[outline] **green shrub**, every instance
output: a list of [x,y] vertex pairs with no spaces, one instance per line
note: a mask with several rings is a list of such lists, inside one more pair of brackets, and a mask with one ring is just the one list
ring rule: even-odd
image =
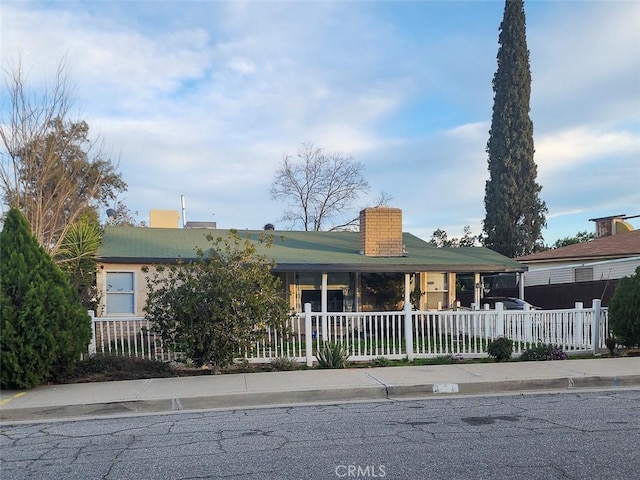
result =
[[296,360],[291,358],[285,357],[279,357],[271,360],[270,365],[272,370],[277,371],[292,371],[297,369],[297,364]]
[[341,342],[325,342],[322,347],[317,353],[318,367],[326,369],[337,369],[346,368],[349,355],[346,347]]
[[158,266],[153,270],[146,269],[147,298],[143,310],[152,324],[152,331],[158,333],[166,343],[177,345],[176,349],[192,360],[196,366],[211,365],[215,371],[233,364],[237,351],[249,351],[270,329],[286,337],[290,311],[289,304],[282,294],[280,278],[272,274],[273,260],[259,252],[272,246],[274,237],[262,234],[252,240],[250,235],[243,237],[235,230],[231,230],[225,237],[210,234],[204,235],[211,247],[207,249],[196,248],[196,260],[185,262],[181,261],[166,267]]
[[382,356],[378,357],[371,360],[371,366],[374,367],[387,367],[391,365],[391,361],[387,358]]
[[495,358],[497,362],[510,359],[512,355],[513,351],[513,341],[505,337],[499,337],[494,340],[489,342],[487,345],[487,351],[488,355]]
[[77,363],[72,371],[67,373],[64,377],[54,379],[60,383],[64,383],[131,380],[140,379],[173,377],[178,375],[168,363],[155,360],[126,356],[107,355],[94,355]]
[[632,347],[640,345],[640,266],[635,271],[634,275],[621,279],[617,287],[609,304],[609,327],[619,343],[628,347]]
[[0,237],[0,269],[3,273],[0,277],[0,365],[0,385],[4,388],[30,388],[55,377],[62,376],[70,372],[91,339],[91,319],[82,305],[76,291],[66,277],[32,235],[25,219],[19,211],[13,208],[8,212]]
[[[251,366],[249,361],[247,358],[241,357],[242,358],[237,358],[233,360],[233,366],[235,367],[235,371],[239,373],[247,373],[251,372]],[[214,366],[213,370],[216,373],[221,373],[221,369]]]
[[444,365],[456,363],[459,361],[451,355],[440,355],[442,356],[437,356],[431,359],[429,363],[433,365]]
[[549,344],[540,343],[533,347],[524,351],[519,358],[521,361],[534,361],[557,360],[566,360],[568,357],[567,353],[557,346]]

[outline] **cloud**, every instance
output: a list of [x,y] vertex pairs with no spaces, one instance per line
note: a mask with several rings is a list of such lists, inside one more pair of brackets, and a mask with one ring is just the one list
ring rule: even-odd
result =
[[[126,202],[142,214],[153,208],[179,208],[179,194],[186,194],[189,219],[216,220],[221,227],[259,227],[267,221],[276,222],[284,206],[269,199],[269,185],[284,154],[295,154],[300,143],[308,140],[327,150],[344,152],[363,162],[372,191],[361,207],[383,190],[394,196],[394,205],[404,210],[405,228],[427,239],[436,228],[446,228],[450,236],[459,235],[468,223],[477,234],[484,214],[484,185],[488,176],[485,151],[491,115],[491,79],[496,67],[497,37],[503,6],[498,2],[231,2],[164,2],[160,10],[145,2],[9,2],[2,6],[3,62],[20,54],[34,82],[41,82],[65,54],[90,130],[103,136],[108,149],[120,156],[123,175],[130,187]],[[639,6],[636,2],[530,2],[526,4],[533,77],[532,106],[539,177],[552,219],[572,218],[566,229],[578,222],[578,211],[591,218],[595,209],[629,210],[640,203],[636,187],[640,115]]]
[[585,126],[581,126],[543,136],[536,141],[536,160],[542,176],[551,175],[563,170],[569,170],[584,167],[588,164],[612,156],[617,157],[640,158],[640,136],[629,131],[599,131]]
[[532,90],[532,113],[536,128],[544,133],[559,128],[565,128],[576,121],[606,127],[615,127],[622,124],[634,124],[637,131],[640,114],[640,31],[637,27],[640,22],[640,4],[636,2],[580,2],[579,6],[573,2],[553,2],[553,8],[545,9],[545,15],[536,22],[528,21],[528,33],[531,58],[533,83]]

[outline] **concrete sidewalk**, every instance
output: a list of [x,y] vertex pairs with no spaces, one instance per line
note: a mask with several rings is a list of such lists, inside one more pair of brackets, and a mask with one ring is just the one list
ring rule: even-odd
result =
[[306,370],[282,372],[218,375],[45,386],[23,391],[2,391],[0,398],[0,421],[39,420],[74,417],[221,408],[393,399],[441,395],[491,394],[503,392],[597,388],[640,387],[640,357],[536,362],[515,362],[344,369],[340,370]]

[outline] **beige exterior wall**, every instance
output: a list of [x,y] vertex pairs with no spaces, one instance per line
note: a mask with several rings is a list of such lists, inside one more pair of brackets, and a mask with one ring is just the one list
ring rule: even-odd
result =
[[418,272],[412,283],[412,291],[415,285],[413,282],[419,282],[419,287],[422,294],[420,300],[419,310],[430,310],[437,309],[439,305],[442,308],[449,308],[455,305],[456,297],[456,293],[455,289],[456,281],[456,274],[451,272]]
[[426,290],[425,307],[429,310],[434,310],[440,308],[447,308],[449,305],[449,277],[448,273],[438,272],[428,272],[423,274],[426,276]]
[[[142,272],[142,264],[99,264],[96,278],[98,291],[100,296],[100,306],[95,315],[102,317],[117,317],[144,316],[143,308],[147,298],[146,278],[149,274],[153,274],[153,266],[150,266],[150,273]],[[447,308],[453,305],[455,301],[455,273],[418,272],[413,279],[411,286],[412,290],[418,281],[422,294],[419,307],[420,310],[443,308]],[[133,277],[133,312],[115,313],[106,311],[106,301],[108,295],[113,295],[107,285],[108,273],[130,273]],[[290,272],[279,275],[283,281],[283,290],[287,294],[291,309],[302,313],[304,307],[301,302],[302,290],[317,290],[321,288],[319,279],[321,274],[316,274],[318,281],[311,282],[307,280],[308,275]],[[360,300],[358,275],[354,275],[351,280],[345,281],[333,274],[328,275],[328,290],[343,290],[345,294],[345,310],[361,311],[363,307]],[[341,277],[349,274],[336,274]]]

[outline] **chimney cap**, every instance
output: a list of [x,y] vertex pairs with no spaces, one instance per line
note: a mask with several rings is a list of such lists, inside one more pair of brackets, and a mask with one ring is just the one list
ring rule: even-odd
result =
[[618,214],[620,215],[615,215],[603,217],[589,219],[589,221],[597,222],[602,221],[608,220],[623,219],[627,218],[626,214]]

